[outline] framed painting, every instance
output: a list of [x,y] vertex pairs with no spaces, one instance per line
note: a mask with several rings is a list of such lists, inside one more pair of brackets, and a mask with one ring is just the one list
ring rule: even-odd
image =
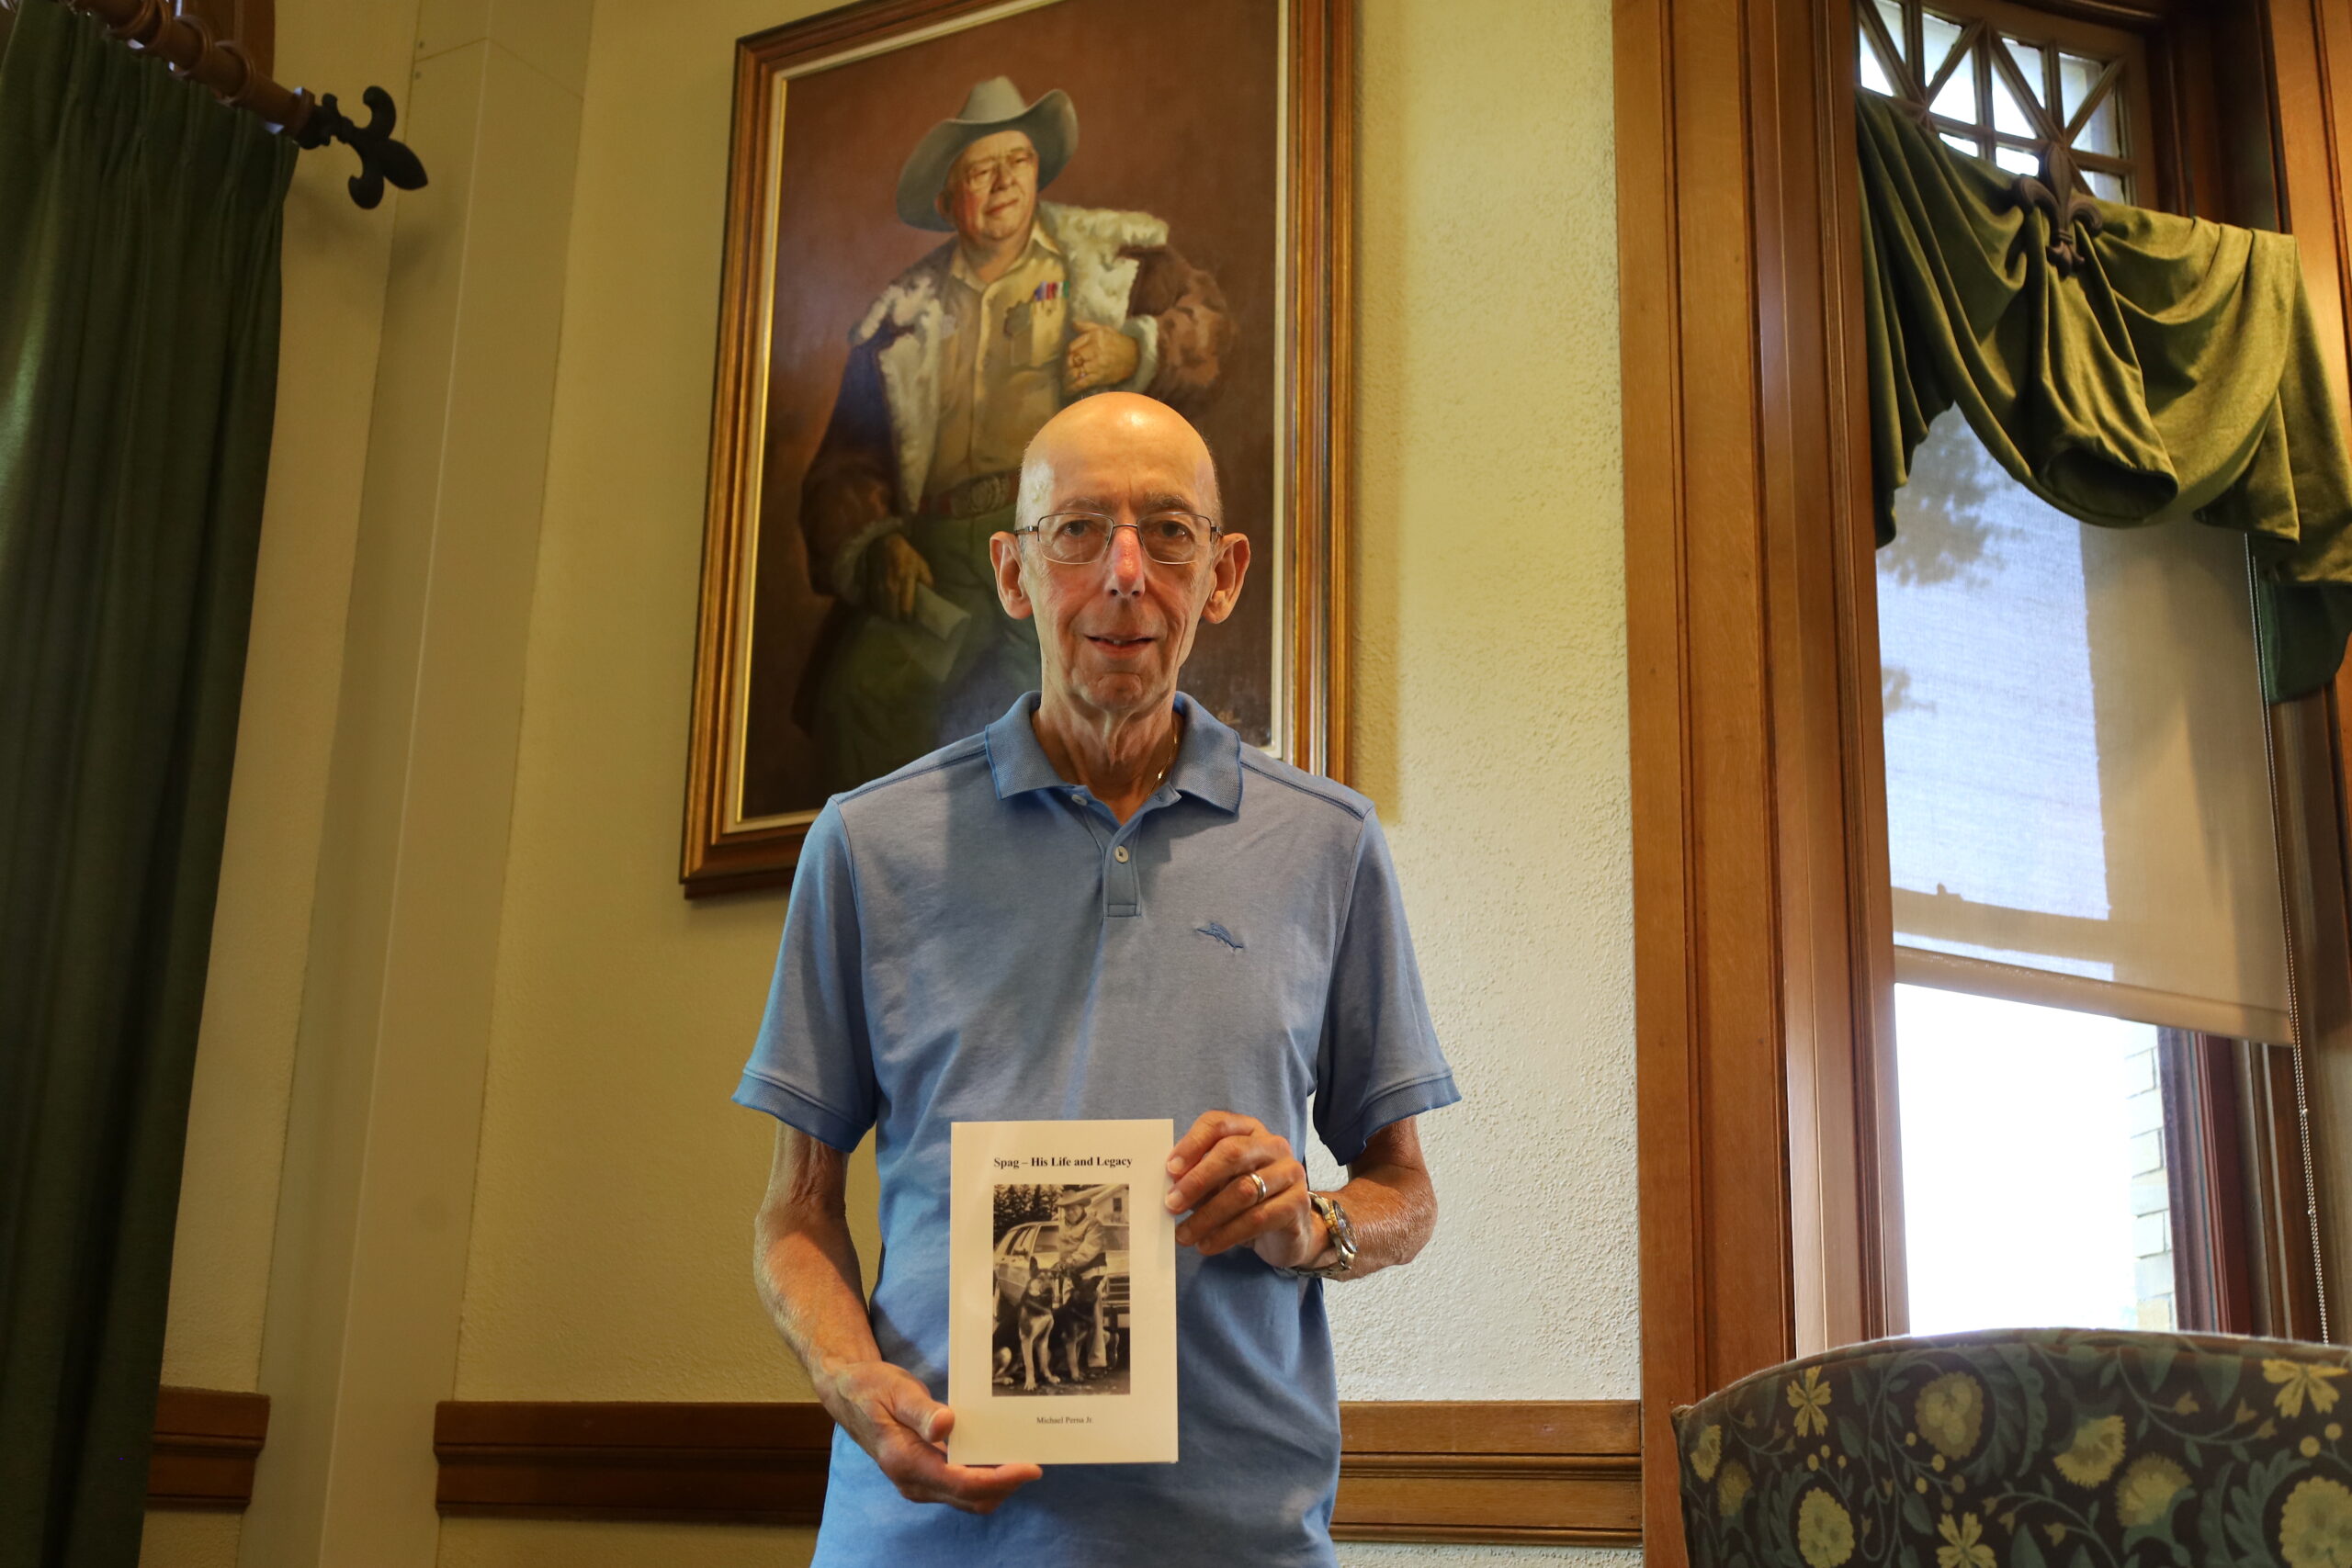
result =
[[1345,581],[1352,28],[1350,0],[872,0],[741,39],[682,874],[688,896],[781,883],[823,801],[980,728],[1036,682],[1034,635],[996,604],[987,537],[1012,524],[1014,477],[1027,438],[1061,405],[1111,388],[1159,397],[1193,419],[1216,457],[1228,530],[1249,536],[1259,570],[1228,621],[1202,628],[1182,685],[1249,739],[1302,767],[1340,775],[1346,756]]

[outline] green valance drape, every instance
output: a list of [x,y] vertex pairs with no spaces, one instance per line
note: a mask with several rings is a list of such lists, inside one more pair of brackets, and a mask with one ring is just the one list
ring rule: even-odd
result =
[[2070,278],[2047,257],[2052,220],[2042,209],[2011,204],[2012,174],[1951,150],[1889,99],[1858,94],[1870,389],[1879,541],[1894,537],[1893,494],[1908,479],[1910,457],[1936,415],[1955,405],[2001,467],[2043,501],[2088,524],[2126,527],[2187,517],[2248,535],[2256,564],[2256,637],[2266,694],[2274,701],[2306,694],[2334,679],[2352,624],[2352,478],[2291,239],[2115,204],[2100,204],[2101,231],[2077,239],[2087,259]]
[[296,150],[256,120],[136,55],[52,0],[21,0],[0,62],[0,1562],[29,1568],[134,1568],[139,1552],[187,1106],[225,818],[275,398],[280,212]]

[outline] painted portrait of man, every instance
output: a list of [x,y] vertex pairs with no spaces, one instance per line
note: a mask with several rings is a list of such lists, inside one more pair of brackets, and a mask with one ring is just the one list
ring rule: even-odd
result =
[[1250,743],[1290,752],[1332,745],[1328,593],[1339,514],[1327,503],[1344,456],[1326,432],[1336,320],[1319,285],[1344,234],[1321,215],[1341,180],[1329,158],[1325,53],[1285,44],[1301,21],[1291,0],[1190,0],[1175,13],[1117,0],[1035,0],[971,12],[943,0],[915,0],[887,14],[827,13],[740,39],[686,822],[683,880],[695,895],[781,876],[824,802],[981,728],[1039,680],[1035,634],[997,603],[986,541],[1012,521],[1022,450],[1047,419],[1088,399],[1119,391],[1159,400],[1191,421],[1216,455],[1222,528],[1250,537],[1269,575],[1266,589],[1202,632],[1186,669],[1187,692]]
[[1080,150],[1080,117],[1069,93],[1055,87],[1030,101],[1001,74],[973,85],[956,113],[933,126],[909,155],[895,189],[895,214],[907,226],[949,236],[885,286],[850,332],[851,350],[830,419],[803,483],[799,515],[812,575],[836,601],[808,667],[800,699],[828,791],[851,789],[983,726],[1038,679],[1035,625],[1005,616],[998,605],[987,539],[1012,525],[1017,469],[1031,436],[1068,403],[1103,389],[1135,390],[1196,413],[1214,393],[1236,333],[1216,278],[1176,248],[1167,221],[1142,209],[1067,206],[1044,197]]

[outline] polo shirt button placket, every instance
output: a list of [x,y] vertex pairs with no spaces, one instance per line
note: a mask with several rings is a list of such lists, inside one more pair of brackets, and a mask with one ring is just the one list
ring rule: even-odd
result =
[[1116,917],[1134,917],[1139,915],[1139,891],[1131,851],[1126,841],[1114,843],[1105,870],[1105,896],[1106,914]]

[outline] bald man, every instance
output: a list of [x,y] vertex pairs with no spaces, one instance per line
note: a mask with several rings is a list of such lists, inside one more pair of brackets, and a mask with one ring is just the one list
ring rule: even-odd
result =
[[[1040,431],[1023,459],[1014,526],[989,539],[1000,604],[1037,630],[1042,683],[984,730],[828,803],[803,847],[763,1030],[735,1099],[778,1118],[775,1161],[756,1227],[755,1280],[775,1324],[838,1425],[817,1563],[1333,1564],[1329,1528],[1340,1454],[1337,1393],[1321,1287],[1411,1260],[1432,1233],[1436,1200],[1418,1144],[1417,1117],[1459,1099],[1430,1024],[1389,853],[1368,800],[1252,749],[1176,686],[1198,626],[1231,615],[1250,563],[1248,539],[1223,531],[1208,449],[1179,414],[1144,397],[1105,393],[1066,409]],[[956,1121],[1170,1118],[1189,1127],[1169,1156],[1177,1235],[1181,1463],[1131,1466],[957,1466],[946,1462],[949,1145]],[[871,1128],[880,1179],[884,1264],[868,1306],[843,1213],[846,1157]],[[1311,1192],[1300,1157],[1312,1127],[1351,1178],[1333,1192]]]

